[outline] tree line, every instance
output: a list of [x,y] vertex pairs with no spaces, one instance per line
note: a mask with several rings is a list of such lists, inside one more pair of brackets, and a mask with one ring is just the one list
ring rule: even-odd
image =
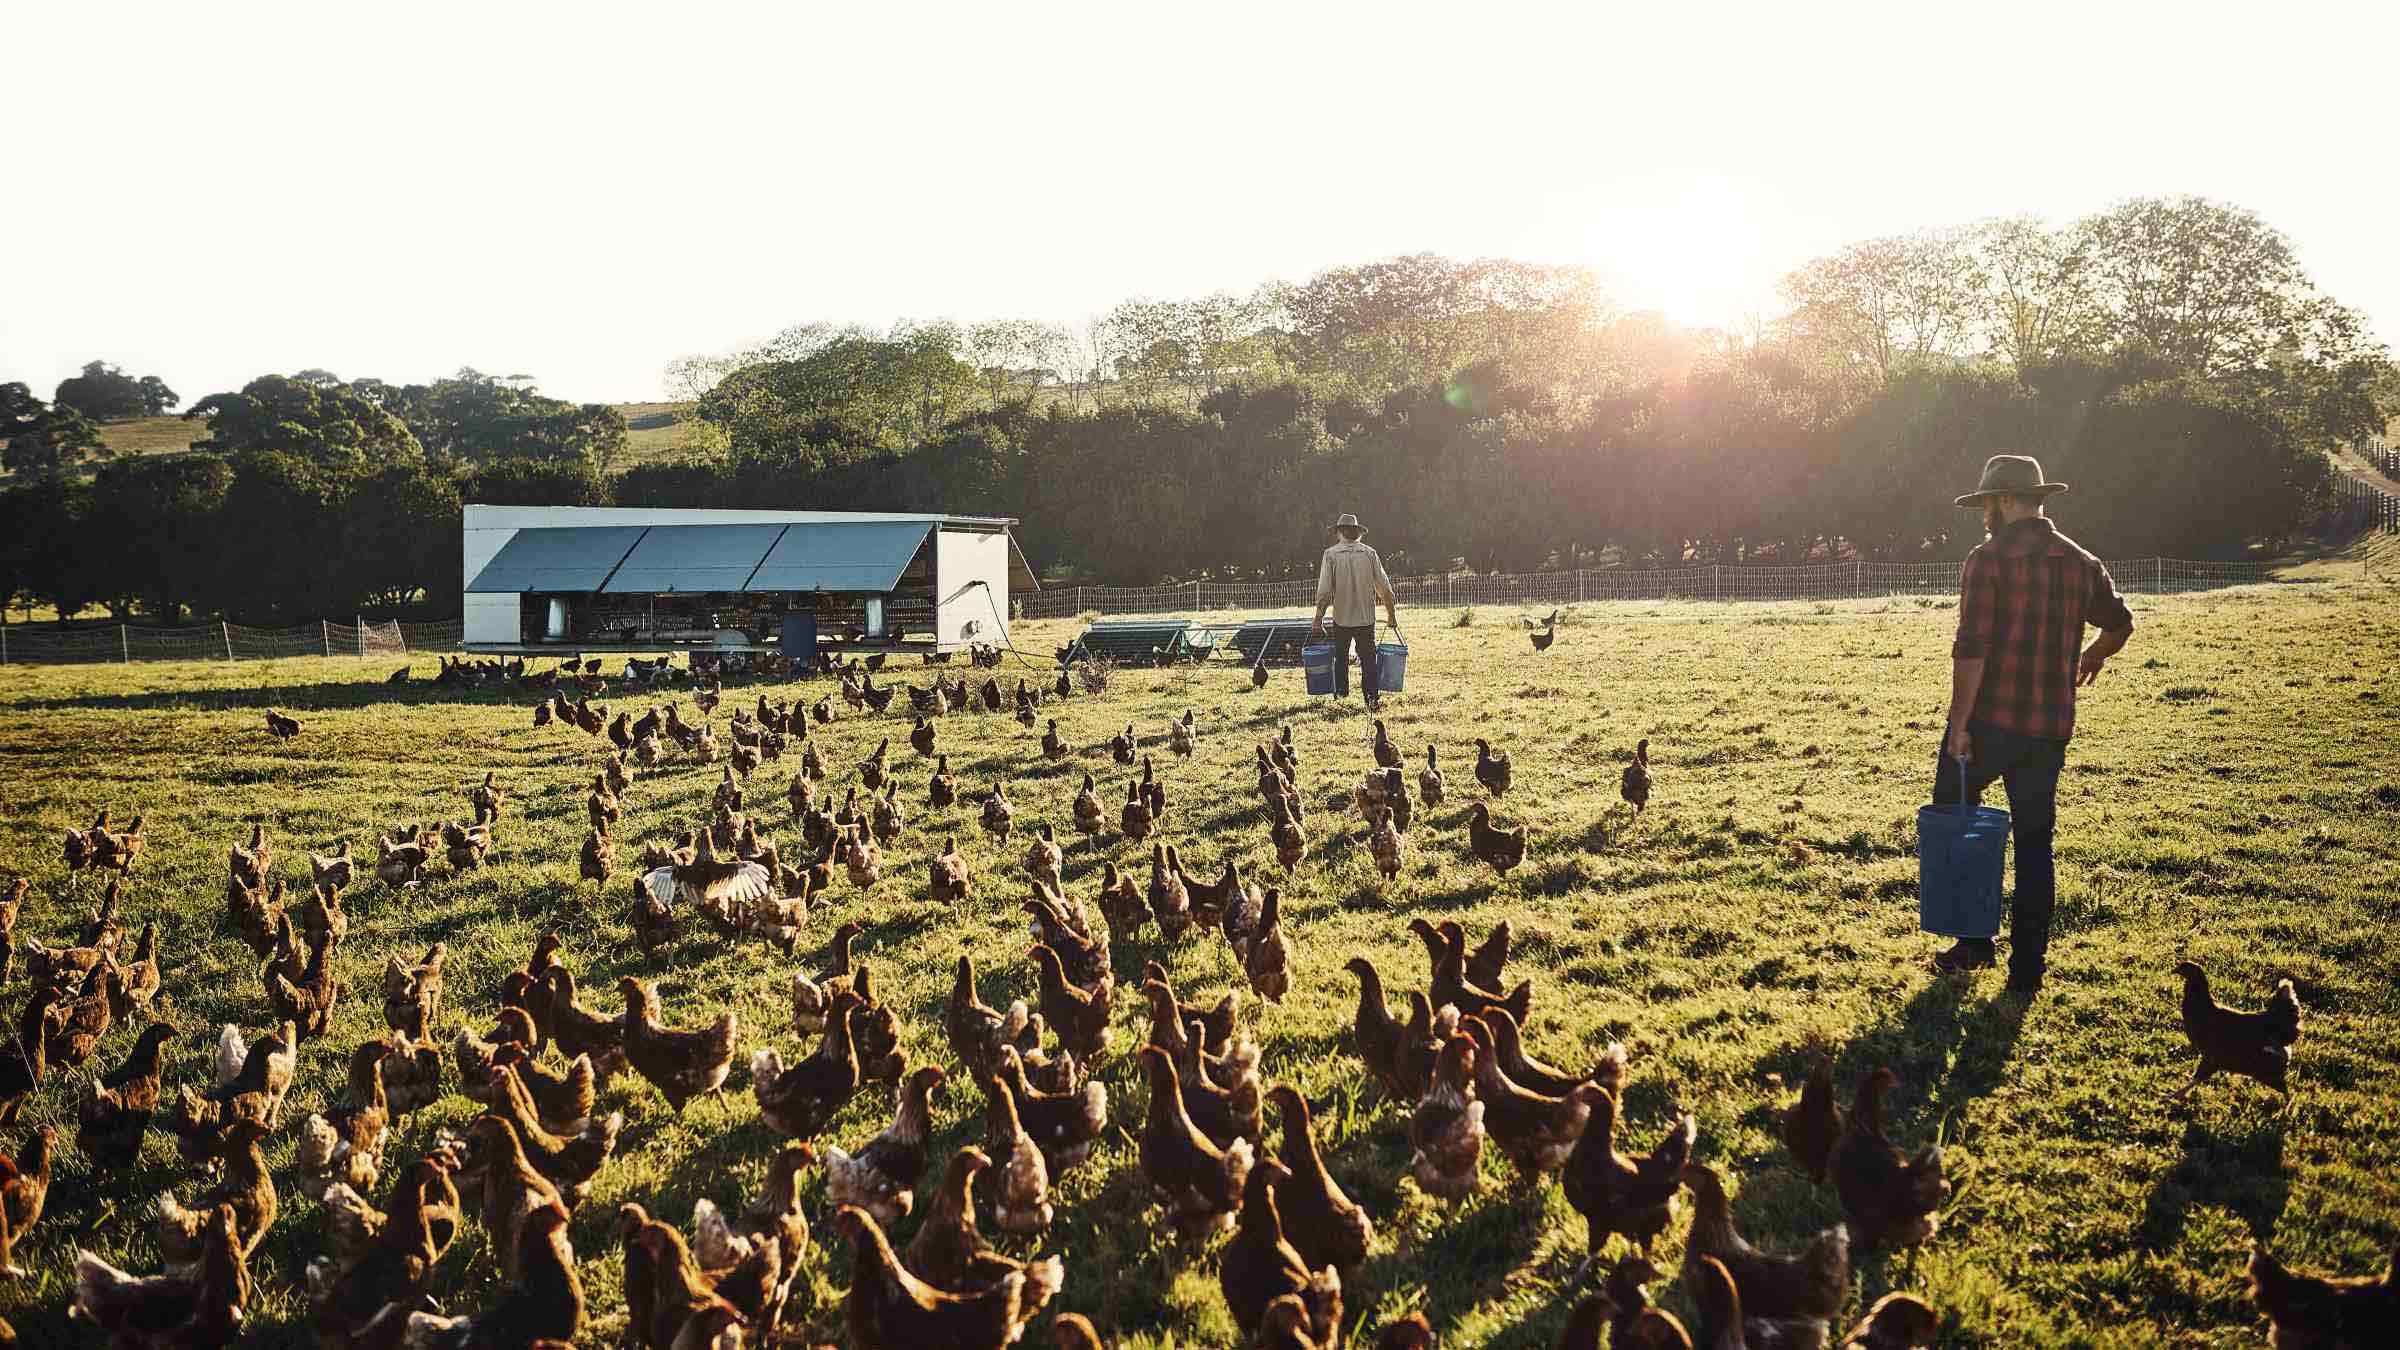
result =
[[[1345,509],[1366,517],[1394,572],[1958,557],[1973,540],[1949,501],[1991,452],[2032,452],[2077,490],[2055,506],[2069,531],[2106,555],[2226,556],[2300,531],[2329,501],[2328,448],[2374,431],[2400,403],[2400,374],[2357,315],[2312,285],[2286,238],[2252,213],[2198,198],[2134,199],[2064,226],[2012,219],[1857,243],[1801,266],[1782,282],[1783,315],[1746,332],[1695,331],[1615,308],[1585,269],[1419,255],[1343,267],[1241,296],[1130,300],[1078,327],[1026,320],[795,327],[754,348],[677,362],[668,376],[691,401],[688,448],[672,459],[617,470],[626,428],[616,410],[543,398],[527,379],[476,374],[407,387],[312,372],[263,378],[191,405],[210,431],[191,455],[105,463],[88,483],[32,463],[0,497],[0,590],[15,601],[275,621],[404,605],[456,606],[460,502],[954,511],[1022,516],[1025,550],[1046,576],[1113,584],[1286,577],[1312,569],[1323,523]],[[58,409],[0,387],[0,409],[59,446],[79,439]]]

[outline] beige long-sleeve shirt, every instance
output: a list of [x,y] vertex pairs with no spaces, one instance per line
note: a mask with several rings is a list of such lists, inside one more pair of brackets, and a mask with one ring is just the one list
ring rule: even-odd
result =
[[1372,627],[1379,596],[1390,594],[1390,581],[1375,550],[1361,542],[1340,541],[1325,550],[1321,562],[1317,599],[1320,606],[1330,602],[1330,622],[1339,627]]

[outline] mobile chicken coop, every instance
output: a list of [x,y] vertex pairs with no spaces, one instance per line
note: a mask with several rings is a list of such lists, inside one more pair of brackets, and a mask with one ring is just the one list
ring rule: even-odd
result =
[[782,651],[802,659],[819,641],[863,649],[944,651],[1001,639],[1009,619],[1011,583],[1032,591],[1037,584],[1011,534],[1014,518],[864,512],[465,506],[463,534],[463,646],[472,653],[563,654],[584,649]]

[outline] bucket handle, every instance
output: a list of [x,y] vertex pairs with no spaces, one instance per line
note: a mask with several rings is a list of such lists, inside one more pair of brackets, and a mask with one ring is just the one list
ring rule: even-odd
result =
[[1258,659],[1253,664],[1254,669],[1263,666],[1266,655],[1272,650],[1275,637],[1280,628],[1271,625],[1260,648]]
[[1959,797],[1958,814],[1963,819],[1971,815],[1973,808],[1967,786],[1967,774],[1970,761],[1968,756],[1958,756],[1956,760],[1959,773]]

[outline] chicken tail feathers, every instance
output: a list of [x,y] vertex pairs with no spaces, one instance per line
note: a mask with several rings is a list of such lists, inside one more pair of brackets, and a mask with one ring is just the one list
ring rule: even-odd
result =
[[2279,981],[2265,1008],[2268,1028],[2276,1045],[2289,1046],[2298,1040],[2301,1021],[2301,1009],[2292,980],[2287,978]]

